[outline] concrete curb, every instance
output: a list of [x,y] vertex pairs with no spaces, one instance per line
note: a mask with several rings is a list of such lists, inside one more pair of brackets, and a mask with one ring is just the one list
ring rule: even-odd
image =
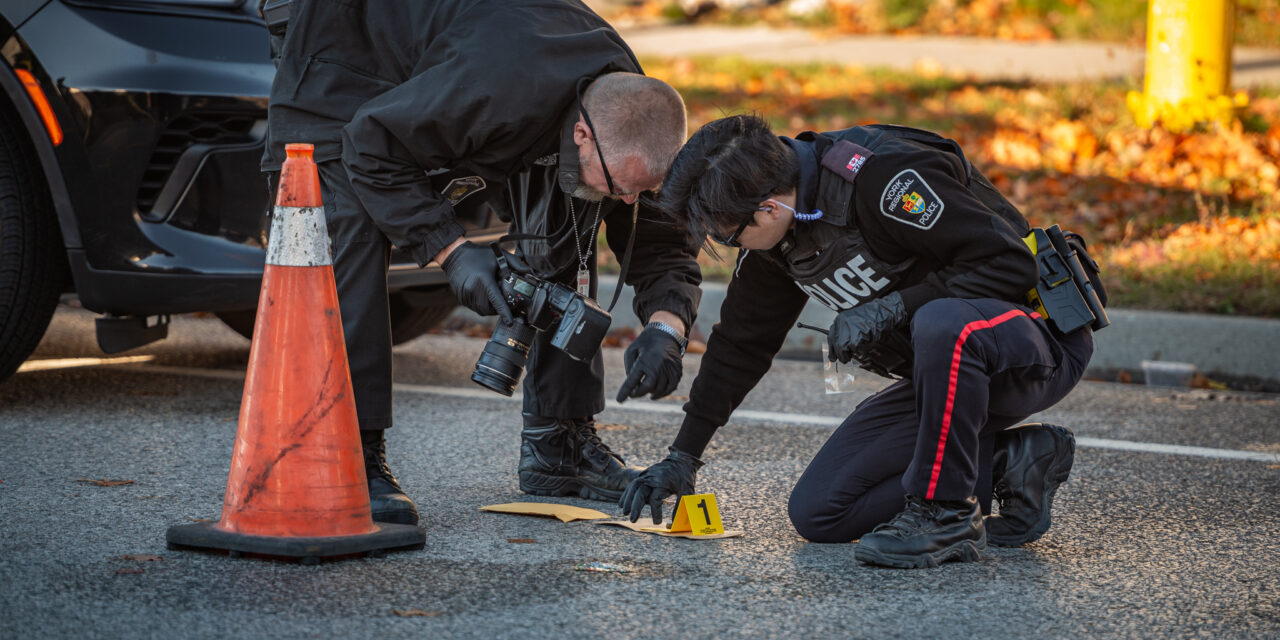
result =
[[[1144,360],[1192,363],[1202,373],[1211,377],[1254,378],[1274,383],[1280,380],[1280,320],[1198,314],[1108,309],[1111,325],[1095,335],[1096,349],[1089,368],[1090,372],[1141,371]],[[692,334],[694,338],[705,341],[718,319],[727,286],[719,283],[704,283],[699,313]],[[823,336],[813,331],[795,328],[789,333],[780,355],[790,358],[818,359]],[[624,287],[614,312],[614,328],[640,324],[631,311],[632,288]],[[811,300],[801,315],[801,323],[828,327],[835,313]],[[612,299],[617,277],[601,276],[599,298],[604,305]],[[460,306],[453,317],[463,322],[493,324],[493,318],[483,318]]]

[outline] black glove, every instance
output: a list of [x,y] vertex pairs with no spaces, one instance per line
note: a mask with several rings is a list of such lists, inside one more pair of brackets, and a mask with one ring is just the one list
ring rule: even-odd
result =
[[482,315],[499,315],[505,323],[510,324],[513,318],[500,284],[496,257],[491,247],[465,242],[454,249],[446,258],[441,266],[448,276],[451,288],[461,304]]
[[693,494],[696,471],[705,464],[697,457],[670,446],[670,453],[666,458],[643,471],[626,489],[619,500],[619,504],[624,516],[629,515],[631,522],[637,522],[646,503],[650,508],[653,524],[662,523],[662,501],[670,495],[677,495],[676,510],[681,496]]
[[636,398],[649,393],[654,400],[672,392],[681,379],[683,371],[682,365],[683,347],[675,336],[659,328],[657,323],[651,322],[629,346],[624,354],[624,365],[628,375],[619,389],[616,401],[623,402],[629,397]]
[[829,360],[846,363],[855,358],[857,353],[879,342],[888,332],[907,320],[907,313],[900,293],[895,291],[883,297],[866,302],[837,314],[828,332]]

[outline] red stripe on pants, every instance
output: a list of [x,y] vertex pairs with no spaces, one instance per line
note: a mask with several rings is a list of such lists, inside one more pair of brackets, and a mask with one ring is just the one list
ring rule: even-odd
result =
[[[1015,308],[991,320],[981,320],[972,322],[964,326],[957,339],[950,370],[946,404],[944,411],[937,450],[925,499],[933,500],[941,468],[953,411],[963,346],[970,334],[977,330],[991,328],[1019,316],[1027,316],[1026,312]],[[1030,316],[1039,317],[1037,313]]]

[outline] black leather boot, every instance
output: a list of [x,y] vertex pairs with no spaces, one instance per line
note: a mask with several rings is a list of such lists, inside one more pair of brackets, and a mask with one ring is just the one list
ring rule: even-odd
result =
[[525,414],[518,471],[520,489],[528,494],[548,496],[565,496],[576,495],[590,500],[616,501],[631,480],[638,476],[640,470],[626,467],[620,458],[601,442],[591,418],[559,419],[535,416]]
[[417,525],[419,518],[415,503],[403,491],[394,475],[390,471],[385,460],[385,439],[383,430],[361,430],[361,438],[373,520],[377,522]]
[[630,483],[644,470],[626,466],[624,459],[603,443],[596,429],[594,419],[588,417],[571,420],[571,428],[577,441],[581,457],[579,473],[590,493],[579,493],[584,498],[607,501],[617,501]]
[[996,546],[1018,546],[1039,539],[1050,528],[1052,499],[1059,485],[1067,479],[1073,463],[1075,441],[1071,431],[1056,425],[1035,423],[1000,432],[996,436],[993,464],[993,494],[999,506],[997,514],[987,518],[985,523],[989,541]]
[[864,563],[897,568],[918,568],[935,567],[948,560],[977,561],[986,547],[986,537],[981,512],[976,498],[972,496],[962,501],[931,501],[907,495],[905,509],[889,522],[878,526],[870,533],[863,536],[854,550],[855,559]]

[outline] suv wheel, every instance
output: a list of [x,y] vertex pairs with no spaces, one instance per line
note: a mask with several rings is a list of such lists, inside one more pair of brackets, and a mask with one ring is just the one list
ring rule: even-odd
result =
[[[390,295],[390,314],[393,346],[402,344],[422,335],[441,322],[454,310],[456,304],[449,304],[420,307],[409,304],[406,300],[406,294],[400,293]],[[227,326],[248,339],[252,339],[257,310],[220,312],[215,315]]]
[[38,158],[26,137],[26,127],[8,105],[0,104],[0,381],[9,377],[36,347],[48,326],[65,282],[67,271],[65,252],[45,180]]

